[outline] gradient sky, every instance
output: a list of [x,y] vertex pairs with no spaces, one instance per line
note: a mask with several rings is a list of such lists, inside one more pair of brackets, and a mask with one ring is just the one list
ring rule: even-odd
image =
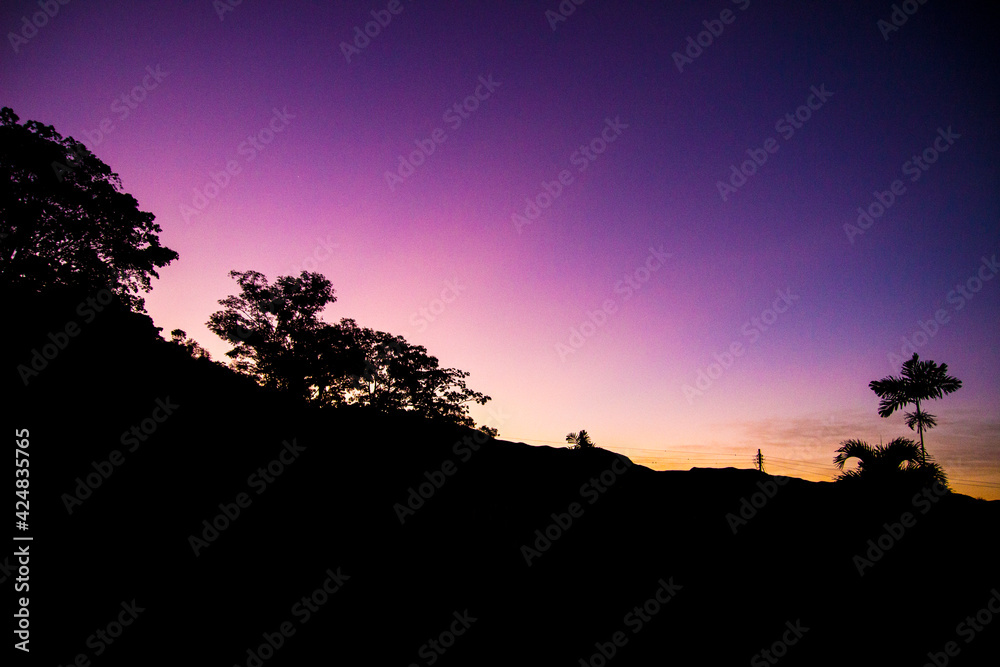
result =
[[[927,406],[941,421],[926,441],[964,494],[1000,498],[1000,279],[991,259],[999,256],[997,39],[979,3],[911,1],[892,27],[893,2],[736,2],[634,3],[588,0],[557,21],[560,2],[321,2],[245,0],[221,15],[212,0],[143,4],[76,0],[43,18],[38,2],[4,2],[0,25],[8,35],[0,57],[0,103],[82,141],[122,177],[123,185],[162,226],[161,242],[180,253],[146,296],[147,310],[165,334],[179,326],[221,360],[229,346],[204,327],[218,300],[237,290],[227,271],[253,269],[273,278],[312,269],[330,278],[339,300],[324,312],[328,322],[347,317],[426,346],[443,364],[470,371],[469,385],[494,397],[472,414],[510,439],[559,444],[567,432],[586,428],[597,442],[657,468],[749,464],[759,446],[775,473],[830,480],[839,441],[913,436],[899,414],[880,420],[868,381],[898,372],[908,338],[922,357],[944,363],[965,384],[959,392]],[[723,196],[718,185],[754,155],[761,164]],[[882,194],[886,209],[863,230],[849,228]],[[399,164],[421,145],[435,147],[409,175]],[[545,207],[522,225],[530,199]],[[367,43],[354,37],[386,17]]]

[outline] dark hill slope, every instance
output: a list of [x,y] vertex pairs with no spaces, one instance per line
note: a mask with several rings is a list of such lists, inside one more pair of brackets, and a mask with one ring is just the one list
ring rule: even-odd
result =
[[[970,637],[956,626],[985,607],[999,581],[995,545],[1000,506],[955,495],[933,502],[911,491],[868,495],[831,484],[784,480],[741,469],[653,472],[602,450],[572,451],[477,439],[473,431],[414,417],[304,408],[158,339],[149,320],[107,309],[87,324],[75,309],[82,295],[67,295],[39,307],[8,298],[19,324],[5,330],[8,369],[13,369],[71,319],[82,329],[25,388],[15,371],[7,376],[14,398],[5,414],[7,427],[31,429],[31,588],[32,652],[49,664],[70,664],[81,652],[95,664],[258,664],[247,655],[283,626],[294,631],[263,664],[575,665],[746,664],[770,664],[756,653],[779,641],[780,664],[921,665],[952,640],[960,651],[955,665],[990,664],[1000,642],[1000,619]],[[882,537],[889,549],[860,576],[855,561],[908,510],[915,520],[899,538]],[[157,401],[177,407],[131,452],[122,435],[156,413]],[[109,644],[98,636],[133,599],[145,610]],[[112,473],[68,514],[64,499],[96,468]],[[744,500],[760,505],[744,524],[731,528]],[[412,490],[423,493],[422,506],[399,518]],[[220,503],[232,514],[240,493],[250,500],[235,519],[221,517]],[[196,557],[190,536],[205,538]],[[523,545],[538,547],[527,565]],[[115,449],[121,465],[105,464]],[[223,528],[206,534],[205,520]],[[783,652],[782,636],[797,640]]]

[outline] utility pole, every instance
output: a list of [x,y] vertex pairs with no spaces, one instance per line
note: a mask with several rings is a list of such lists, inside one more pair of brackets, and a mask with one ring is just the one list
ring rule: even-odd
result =
[[757,454],[754,458],[755,465],[760,472],[764,472],[764,458],[761,453],[761,449],[758,449]]

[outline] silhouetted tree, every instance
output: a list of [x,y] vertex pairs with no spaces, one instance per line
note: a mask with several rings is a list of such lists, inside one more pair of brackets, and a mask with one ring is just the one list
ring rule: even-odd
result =
[[204,358],[211,361],[211,354],[193,339],[188,337],[185,331],[178,328],[171,331],[171,342],[183,347],[193,358]]
[[[330,373],[326,377],[332,379],[340,394],[339,401],[370,406],[380,410],[415,410],[427,416],[440,418],[474,428],[474,420],[468,416],[469,403],[485,404],[491,397],[468,388],[465,382],[470,373],[458,369],[441,367],[437,358],[429,355],[423,346],[413,345],[400,336],[358,326],[353,319],[342,319],[331,334],[343,346]],[[354,368],[353,372],[337,377],[337,369]]]
[[150,291],[150,279],[159,276],[155,270],[178,258],[177,252],[159,245],[160,227],[153,222],[154,214],[138,210],[138,202],[123,190],[119,176],[73,137],[64,138],[51,127],[32,120],[21,125],[11,108],[0,109],[0,283],[35,292],[66,285],[111,289],[129,308],[144,313],[144,302],[138,293]]
[[242,294],[227,297],[218,302],[226,308],[211,314],[207,327],[235,347],[225,354],[234,360],[234,368],[253,376],[264,386],[280,389],[304,399],[311,397],[312,374],[319,368],[316,362],[319,334],[327,325],[318,318],[325,305],[337,301],[330,283],[322,274],[303,271],[299,277],[280,276],[272,286],[263,274],[255,271],[231,271],[230,276],[236,278]]
[[937,425],[936,416],[921,411],[921,401],[941,398],[943,395],[955,392],[962,386],[961,381],[947,374],[947,364],[938,365],[932,361],[919,361],[918,354],[914,353],[913,357],[902,364],[901,376],[889,376],[872,382],[868,385],[880,398],[879,413],[882,418],[889,417],[894,411],[911,403],[915,405],[915,411],[905,413],[907,425],[912,431],[915,427],[920,436],[920,448],[923,461],[927,460],[924,444],[924,431]]
[[326,324],[316,330],[314,335],[299,348],[308,359],[309,399],[324,405],[358,404],[364,402],[358,397],[369,392],[362,381],[369,368],[367,345],[356,332],[358,328],[353,319],[342,319],[340,323],[332,325]]
[[[853,439],[842,442],[834,459],[834,464],[843,472],[837,477],[837,481],[857,481],[881,484],[910,481],[925,485],[938,481],[947,488],[947,477],[942,467],[932,461],[926,461],[915,442],[906,438],[896,438],[883,445],[872,446],[861,440]],[[844,471],[845,461],[856,457],[859,461],[858,469]]]
[[438,359],[427,354],[426,348],[410,344],[400,336],[358,326],[354,320],[345,318],[333,326],[319,319],[323,307],[337,301],[329,282],[322,274],[302,272],[299,278],[279,277],[273,285],[257,271],[233,272],[229,274],[237,280],[242,292],[218,301],[226,308],[211,315],[208,326],[214,332],[235,346],[226,355],[234,359],[233,367],[251,375],[264,385],[289,392],[302,399],[325,405],[358,404],[384,411],[411,410],[472,427],[475,422],[468,416],[469,402],[484,404],[491,398],[468,388],[464,380],[470,373],[456,369],[440,367]]
[[567,434],[566,439],[567,442],[574,445],[573,449],[587,449],[592,448],[595,446],[586,430],[581,429],[578,433],[574,432]]

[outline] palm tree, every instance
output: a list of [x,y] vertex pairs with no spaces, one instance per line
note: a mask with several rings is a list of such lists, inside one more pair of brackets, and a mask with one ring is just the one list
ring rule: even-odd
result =
[[920,436],[920,445],[922,461],[926,462],[926,453],[924,445],[923,432],[937,425],[936,417],[921,410],[921,401],[940,398],[961,388],[962,382],[954,377],[947,375],[947,364],[938,365],[932,361],[918,361],[918,354],[914,353],[913,357],[902,364],[901,376],[888,376],[879,380],[872,381],[869,386],[880,398],[879,415],[884,418],[889,417],[896,410],[912,403],[915,407],[915,412],[905,412],[906,424],[912,430],[915,426]]
[[566,440],[567,442],[574,445],[573,449],[587,449],[592,448],[595,446],[586,430],[581,429],[578,433],[572,432],[566,435]]
[[[884,445],[872,446],[861,440],[853,439],[842,442],[833,463],[842,471],[836,481],[871,481],[883,483],[897,482],[912,479],[923,484],[929,484],[937,481],[947,488],[947,477],[942,467],[936,463],[926,461],[926,454],[918,447],[914,441],[907,438],[896,438]],[[844,471],[844,465],[850,458],[856,458],[860,461],[857,469]]]

